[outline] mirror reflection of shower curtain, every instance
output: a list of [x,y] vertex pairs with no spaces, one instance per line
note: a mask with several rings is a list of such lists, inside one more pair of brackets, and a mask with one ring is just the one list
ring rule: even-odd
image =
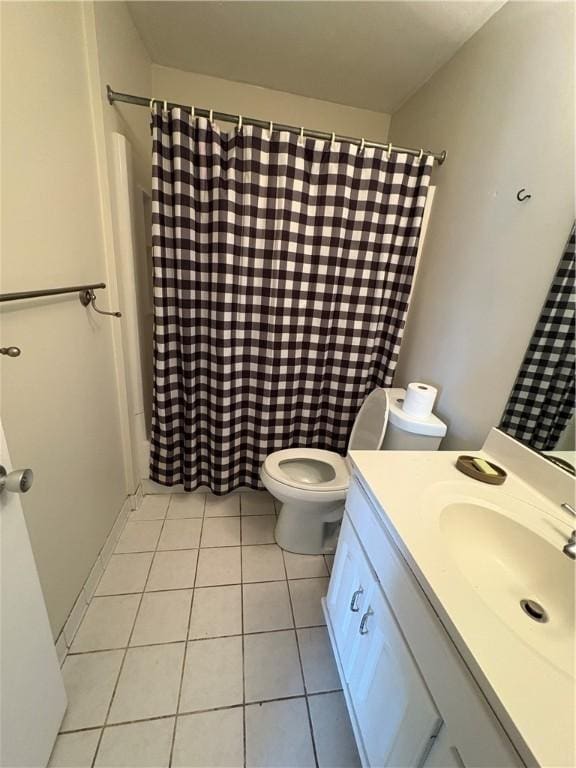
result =
[[182,483],[187,491],[205,485],[217,494],[259,485],[258,469],[266,455],[276,450],[304,445],[344,453],[354,417],[365,396],[376,386],[391,386],[408,307],[422,219],[433,159],[393,153],[388,160],[385,150],[307,139],[289,133],[246,127],[226,133],[202,117],[194,119],[182,110],[163,111],[158,103],[153,109],[153,233],[155,344],[150,478],[166,486]]
[[556,449],[558,441],[574,414],[575,392],[575,318],[574,289],[576,272],[575,265],[575,227],[573,226],[546,300],[513,388],[499,427],[508,434],[538,450],[544,451]]

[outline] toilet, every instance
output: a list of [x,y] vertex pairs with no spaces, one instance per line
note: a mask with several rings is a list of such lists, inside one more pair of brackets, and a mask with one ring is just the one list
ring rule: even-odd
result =
[[[349,460],[332,451],[303,447],[276,451],[268,456],[262,464],[260,475],[263,485],[282,504],[275,529],[275,538],[279,546],[288,551],[301,554],[329,554],[335,551],[340,525],[344,510],[344,503],[350,480]],[[356,417],[348,445],[348,450],[437,450],[446,431],[446,425],[433,414],[420,420],[403,412],[402,407],[405,390],[400,388],[385,389],[376,387],[365,399]]]

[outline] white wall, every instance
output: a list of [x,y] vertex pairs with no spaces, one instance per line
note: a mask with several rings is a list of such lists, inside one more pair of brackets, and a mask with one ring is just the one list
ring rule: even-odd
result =
[[[491,426],[498,424],[570,230],[574,212],[574,50],[573,3],[509,2],[439,71],[392,118],[390,139],[408,146],[428,146],[449,151],[446,164],[433,172],[437,193],[397,371],[397,383],[402,385],[412,380],[424,380],[439,387],[438,413],[449,422],[449,434],[442,447],[453,449],[479,447]],[[523,187],[533,195],[530,202],[517,203],[516,192]]]
[[106,142],[109,147],[111,132],[118,132],[126,136],[132,147],[137,181],[147,190],[151,188],[151,149],[150,114],[145,108],[117,102],[111,107],[106,99],[106,84],[110,85],[114,90],[146,96],[152,90],[151,59],[133,23],[125,3],[96,1],[87,5],[89,24],[95,38],[97,62],[98,88],[97,98],[102,110]]
[[576,416],[573,414],[560,436],[556,445],[555,450],[562,451],[572,451],[576,450]]
[[[60,630],[120,509],[126,493],[112,335],[115,319],[98,316],[82,307],[75,295],[1,305],[1,343],[22,347],[20,359],[2,359],[2,416],[14,466],[31,466],[36,476],[32,490],[23,497],[24,510],[53,632]],[[101,213],[101,202],[81,3],[2,3],[2,291],[18,291],[104,281],[110,276],[106,262]],[[101,305],[111,305],[110,290],[98,293]]]
[[236,114],[240,114],[264,120],[269,120],[356,137],[363,137],[377,141],[386,141],[391,115],[347,106],[208,76],[196,74],[154,64],[152,68],[152,95],[156,98]]

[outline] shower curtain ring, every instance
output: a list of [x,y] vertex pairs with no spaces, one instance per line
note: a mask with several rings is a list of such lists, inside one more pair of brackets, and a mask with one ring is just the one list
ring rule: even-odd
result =
[[191,107],[191,115],[192,119],[195,119],[195,107],[193,104]]
[[214,111],[215,110],[211,109],[209,111],[209,122],[212,123],[213,121],[213,117]]
[[418,160],[421,160],[423,156],[423,149],[421,148],[418,156]]
[[269,132],[270,138],[271,138],[273,131],[273,121],[271,120],[269,124]]
[[365,144],[365,139],[366,138],[362,137],[360,147],[360,152],[361,154],[364,150]]
[[151,98],[149,101],[149,109],[152,111],[154,109],[154,105],[156,100],[155,98]]
[[331,145],[333,148],[336,140],[336,136],[335,132],[332,132],[331,141]]
[[237,128],[239,132],[242,130],[243,120],[242,115],[239,115],[238,118],[238,123]]
[[299,137],[298,143],[301,145],[303,145],[304,141],[304,127],[301,127]]
[[392,143],[390,142],[387,147],[386,156],[387,154],[387,160],[390,160],[391,156],[392,148]]
[[168,110],[168,102],[165,100],[164,99],[163,106],[163,111],[167,112]]

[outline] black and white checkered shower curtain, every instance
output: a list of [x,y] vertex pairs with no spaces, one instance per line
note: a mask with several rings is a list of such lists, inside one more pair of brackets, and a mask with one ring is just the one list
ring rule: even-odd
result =
[[576,272],[575,263],[575,227],[573,227],[552,283],[550,290],[526,353],[501,421],[500,428],[508,434],[539,450],[553,450],[574,411],[575,385],[575,312],[574,289]]
[[354,418],[364,398],[376,385],[391,386],[409,301],[423,211],[433,161],[431,157],[418,158],[366,148],[361,152],[355,145],[300,138],[293,134],[247,127],[227,133],[202,118],[193,119],[184,110],[161,111],[159,104],[153,112],[153,248],[154,270],[154,386],[150,478],[164,485],[182,483],[188,491],[204,485],[221,494],[242,486],[259,488],[259,466],[268,453],[284,448],[306,446],[344,452]]

